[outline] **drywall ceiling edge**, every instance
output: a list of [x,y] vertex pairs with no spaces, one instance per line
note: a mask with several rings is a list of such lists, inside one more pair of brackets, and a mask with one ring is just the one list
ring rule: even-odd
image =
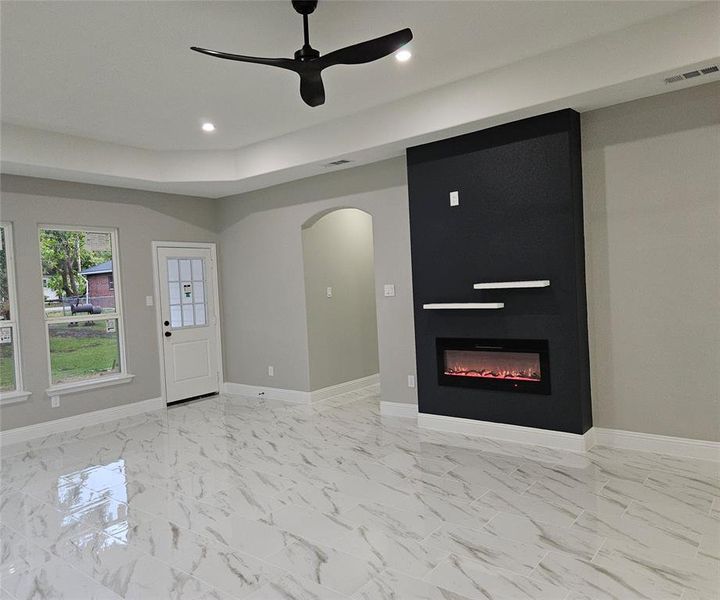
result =
[[325,164],[340,157],[353,160],[348,167],[401,155],[408,146],[568,106],[583,111],[714,80],[718,76],[696,79],[671,86],[664,83],[664,76],[720,60],[720,3],[707,3],[553,51],[340,119],[234,150],[226,151],[153,151],[6,124],[2,128],[2,172],[215,198],[260,188],[326,172]]

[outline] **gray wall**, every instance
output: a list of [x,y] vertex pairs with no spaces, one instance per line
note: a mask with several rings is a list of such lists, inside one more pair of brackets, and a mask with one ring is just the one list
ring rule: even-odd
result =
[[714,83],[583,114],[583,153],[587,270],[594,418],[595,426],[720,441],[720,84]]
[[[720,158],[720,84],[710,84],[583,114],[583,157],[590,340],[594,421],[600,427],[712,440],[720,440]],[[231,302],[242,309],[224,312],[227,381],[301,390],[310,389],[301,258],[300,225],[311,216],[334,207],[357,207],[373,214],[375,231],[376,293],[383,400],[416,403],[416,394],[406,386],[406,375],[415,371],[404,161],[398,159],[220,200],[221,252],[226,308]],[[380,297],[383,283],[396,282],[399,297],[391,299]],[[267,364],[276,365],[276,378],[267,378]]]
[[[373,250],[373,221],[371,215],[358,209],[339,209],[311,221],[302,229],[302,239],[311,391],[369,376],[378,373],[378,349]],[[327,287],[332,287],[332,297],[327,296]]]
[[[144,305],[144,297],[153,293],[150,240],[214,241],[218,233],[226,381],[306,391],[311,391],[301,226],[313,216],[335,208],[357,207],[373,216],[379,360],[383,400],[417,404],[416,391],[407,387],[406,376],[415,372],[407,192],[403,158],[333,173],[216,201],[8,176],[2,178],[3,192],[0,218],[14,222],[25,381],[33,394],[28,402],[1,408],[1,427],[5,429],[160,396],[155,310]],[[720,84],[711,84],[583,114],[583,155],[588,290],[594,418],[596,426],[720,441]],[[47,381],[37,228],[38,222],[118,227],[129,367],[136,376],[134,383],[63,397],[61,408],[51,409],[45,393]],[[396,284],[396,298],[381,296],[384,282]],[[275,365],[275,377],[267,377],[267,365]]]
[[[224,199],[219,202],[218,223],[221,250],[220,261],[224,305],[223,318],[223,345],[225,353],[225,379],[230,382],[305,391],[310,391],[308,340],[305,291],[303,272],[301,227],[309,218],[334,208],[358,208],[373,216],[379,367],[383,401],[417,403],[416,391],[407,387],[407,374],[415,374],[413,319],[407,193],[404,159],[395,159],[370,165],[306,179]],[[397,296],[385,299],[382,293],[384,283],[395,283]],[[267,376],[267,365],[275,366],[275,377]]]
[[[0,219],[13,223],[18,294],[22,369],[25,388],[33,393],[27,402],[3,406],[0,412],[0,429],[9,429],[158,397],[161,391],[155,308],[145,306],[145,296],[153,294],[151,240],[215,241],[213,203],[209,200],[115,188],[3,175]],[[58,224],[118,227],[119,258],[124,310],[128,371],[136,377],[131,383],[62,396],[60,408],[52,409],[45,391],[49,385],[38,234],[38,224]]]

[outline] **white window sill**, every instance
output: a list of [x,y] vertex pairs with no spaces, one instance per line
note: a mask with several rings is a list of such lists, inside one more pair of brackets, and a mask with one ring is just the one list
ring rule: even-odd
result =
[[13,392],[8,392],[0,393],[0,406],[4,405],[17,403],[22,402],[26,400],[30,397],[32,393],[27,391],[15,391]]
[[135,376],[131,374],[124,373],[99,379],[74,383],[62,384],[49,387],[46,391],[47,396],[59,396],[92,390],[131,382]]

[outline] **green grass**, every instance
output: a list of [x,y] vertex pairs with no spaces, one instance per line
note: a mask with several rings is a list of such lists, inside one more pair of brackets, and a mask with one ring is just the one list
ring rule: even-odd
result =
[[53,383],[64,383],[92,378],[104,373],[115,372],[119,371],[119,357],[117,337],[117,333],[106,333],[106,321],[97,322],[92,326],[79,325],[75,327],[69,327],[65,325],[55,325],[50,328],[51,334],[50,338],[51,366]]
[[15,390],[15,371],[13,351],[13,344],[0,344],[0,391],[8,391]]

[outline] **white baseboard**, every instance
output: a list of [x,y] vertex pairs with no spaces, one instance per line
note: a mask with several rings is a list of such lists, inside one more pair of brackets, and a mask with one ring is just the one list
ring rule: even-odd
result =
[[360,390],[370,386],[379,384],[379,374],[374,374],[369,376],[345,382],[310,392],[311,398],[311,402],[315,402],[323,400],[345,393]]
[[700,440],[613,429],[595,428],[596,445],[624,449],[635,450],[669,455],[686,458],[716,461],[720,461],[720,442]]
[[307,404],[327,399],[334,396],[351,391],[355,391],[379,383],[379,373],[370,376],[324,388],[311,392],[296,390],[258,386],[228,382],[223,383],[223,393],[255,397],[261,396],[266,398],[288,402],[301,403]]
[[0,432],[0,446],[6,446],[27,441],[33,439],[98,424],[165,408],[166,404],[163,398],[159,397],[105,409],[98,410],[45,422],[11,429]]
[[289,402],[309,404],[312,401],[310,392],[304,391],[239,384],[226,381],[223,385],[223,393],[255,397],[261,396],[264,398]]
[[418,413],[418,427],[466,435],[483,437],[525,444],[535,445],[577,452],[583,452],[591,447],[593,438],[592,429],[584,434],[576,434],[519,426],[448,416],[423,413]]
[[394,417],[417,418],[418,416],[418,409],[416,404],[412,404],[395,402],[381,401],[380,408],[381,415]]

